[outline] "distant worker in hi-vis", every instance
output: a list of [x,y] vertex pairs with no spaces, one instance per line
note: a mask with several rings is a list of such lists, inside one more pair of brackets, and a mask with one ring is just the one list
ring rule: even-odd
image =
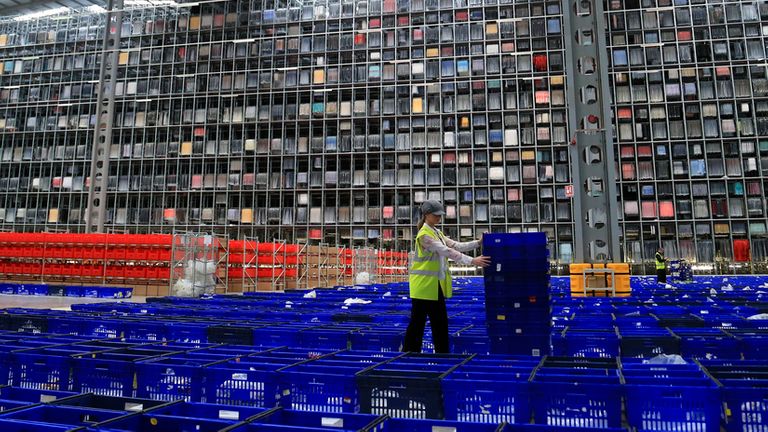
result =
[[430,321],[435,353],[449,353],[449,343],[448,318],[445,299],[452,297],[451,277],[448,265],[448,258],[463,265],[473,265],[486,268],[490,262],[490,258],[485,256],[471,257],[461,253],[476,249],[481,245],[481,241],[457,242],[448,238],[436,227],[445,213],[443,205],[439,201],[429,200],[422,204],[421,209],[422,216],[418,224],[418,231],[414,244],[414,254],[409,273],[410,296],[412,303],[410,322],[406,332],[403,348],[403,352],[421,352],[424,331],[427,317]]
[[659,247],[655,255],[655,263],[657,275],[657,282],[661,284],[666,284],[667,282],[666,278],[667,268],[667,261],[664,255],[664,251],[663,247]]

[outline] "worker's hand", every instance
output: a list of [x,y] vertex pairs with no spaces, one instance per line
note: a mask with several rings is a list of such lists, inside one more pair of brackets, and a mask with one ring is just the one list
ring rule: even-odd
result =
[[473,257],[472,264],[479,267],[488,267],[490,264],[490,257],[486,256],[479,256],[474,258]]

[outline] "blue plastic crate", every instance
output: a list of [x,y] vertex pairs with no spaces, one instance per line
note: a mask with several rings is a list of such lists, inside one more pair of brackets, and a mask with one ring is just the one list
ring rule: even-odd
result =
[[560,356],[585,357],[611,358],[618,357],[619,353],[619,340],[618,336],[615,332],[607,331],[589,331],[571,330],[569,326],[563,333],[557,333],[552,337],[553,355]]
[[740,341],[718,329],[704,329],[700,328],[692,329],[673,328],[672,332],[681,338],[681,348],[682,356],[688,358],[719,358],[723,359],[734,358],[740,358],[741,350]]
[[722,396],[728,410],[727,429],[730,432],[753,431],[768,430],[768,380],[763,380],[758,382],[745,380],[723,382]]
[[31,404],[52,402],[58,399],[64,398],[75,395],[75,393],[58,391],[33,389],[14,387],[0,387],[0,400],[9,401],[23,402]]
[[123,299],[132,298],[133,288],[123,287],[93,286],[85,286],[83,289],[83,296],[91,298],[106,298]]
[[452,345],[452,349],[451,352],[458,354],[486,354],[490,353],[490,342],[487,334],[471,333],[459,333],[459,334],[451,336],[450,341]]
[[84,357],[74,359],[72,363],[72,390],[79,393],[93,393],[101,395],[131,397],[134,393],[135,364],[131,361],[107,360],[109,359]]
[[0,427],[3,431],[12,432],[66,432],[72,430],[73,428],[69,426],[55,425],[38,423],[36,424],[30,424],[29,422],[23,421],[7,420],[0,418]]
[[530,397],[530,385],[528,381],[536,363],[527,361],[477,361],[473,359],[453,371],[442,380],[445,414],[446,419],[467,422],[494,423],[529,423],[531,418]]
[[299,347],[299,330],[307,327],[296,327],[288,326],[288,328],[270,327],[253,328],[253,341],[258,344],[277,346],[286,346]]
[[85,324],[83,319],[78,317],[69,317],[65,315],[58,317],[50,317],[48,321],[48,332],[58,334],[79,335],[84,334],[84,330]]
[[[719,431],[721,414],[721,398],[720,391],[713,382],[705,383],[695,386],[690,386],[688,381],[684,381],[680,386],[675,379],[651,380],[647,384],[630,384],[630,380],[625,386],[626,395],[627,417],[629,424],[639,430],[668,431],[678,431],[683,430],[695,432]],[[641,380],[634,380],[631,382],[641,382]]]
[[447,355],[409,354],[358,373],[356,379],[360,397],[361,412],[403,418],[426,418],[439,419],[444,417],[443,396],[440,380],[451,371],[466,361],[468,357],[461,355]]
[[12,384],[18,387],[45,390],[49,390],[68,391],[70,386],[70,372],[71,358],[65,357],[50,356],[38,354],[29,354],[17,352],[12,354]]
[[127,339],[134,340],[157,341],[162,341],[168,339],[169,333],[167,325],[163,322],[141,321],[126,321],[123,327],[123,336]]
[[64,295],[67,297],[83,297],[84,293],[84,287],[82,286],[65,286],[64,289]]
[[768,366],[764,359],[751,361],[731,360],[714,360],[708,361],[702,360],[701,363],[706,369],[710,375],[717,379],[722,386],[722,396],[727,408],[726,412],[727,430],[732,432],[768,430]]
[[337,330],[330,328],[317,328],[304,330],[299,333],[299,346],[307,348],[338,349],[348,349],[351,331],[341,329]]
[[[533,407],[535,422],[551,426],[600,428],[611,427],[621,427],[621,406],[622,388],[618,380],[594,379],[596,380],[573,379],[569,382],[533,382],[532,387],[532,396],[531,403]],[[562,380],[569,379],[566,375]]]
[[[311,412],[280,409],[252,420],[253,425],[268,425],[285,427],[287,431],[296,428],[293,430],[323,430],[348,431],[381,431],[381,425],[387,417],[366,414]],[[258,427],[251,430],[262,430]],[[233,432],[241,429],[233,429]],[[242,431],[250,430],[246,428]]]
[[159,400],[171,401],[180,399],[186,401],[199,402],[203,401],[204,369],[214,363],[208,359],[199,359],[182,356],[169,357],[138,362],[136,368],[137,389],[136,393],[137,397]]
[[112,421],[100,424],[98,428],[99,432],[145,432],[168,431],[217,432],[223,429],[230,427],[234,424],[232,421],[168,416],[147,414],[135,414],[135,415],[119,418]]
[[148,411],[151,415],[205,419],[218,420],[230,422],[235,422],[244,421],[252,417],[265,413],[266,409],[262,408],[201,403],[181,402],[158,406]]
[[122,338],[126,322],[118,319],[99,319],[97,320],[83,320],[83,334],[86,335],[101,339],[111,339]]
[[244,358],[237,362],[231,361],[217,364],[204,369],[206,402],[211,403],[233,405],[244,405],[270,408],[278,405],[284,394],[276,370],[286,365],[286,362],[268,363],[264,361],[260,362],[256,359]]
[[125,414],[138,412],[165,404],[168,402],[137,398],[119,397],[98,395],[91,393],[86,393],[66,398],[58,399],[50,403],[51,405],[71,407],[77,407],[118,412]]
[[22,314],[11,314],[8,319],[8,329],[15,332],[37,334],[48,332],[48,323],[49,317],[44,315]]
[[171,340],[194,343],[203,343],[207,342],[207,324],[200,323],[174,322],[166,324],[167,336],[168,340]]
[[48,295],[48,285],[34,284],[22,284],[17,286],[16,290],[16,294],[21,295],[46,296]]
[[358,412],[360,407],[359,396],[354,375],[372,364],[353,360],[328,361],[316,361],[294,365],[280,371],[280,378],[285,387],[290,393],[290,397],[285,399],[286,403],[280,402],[283,406],[294,410],[332,412],[338,413],[342,412],[349,413]]
[[404,332],[400,331],[392,331],[364,330],[359,332],[355,332],[350,335],[350,341],[351,349],[360,350],[388,352],[397,352],[401,350],[404,336]]
[[390,418],[384,422],[382,432],[425,432],[444,431],[467,432],[494,432],[502,430],[502,425],[493,423],[481,423],[461,422],[446,420],[401,419]]
[[92,426],[124,415],[124,413],[117,411],[106,410],[91,408],[48,405],[38,405],[4,414],[1,417],[6,420],[22,421],[27,423],[31,426],[44,425],[57,425],[68,426],[72,428]]
[[[47,295],[50,296],[54,296],[61,297],[65,296],[65,287],[63,286],[57,286],[51,285],[49,286],[48,287],[48,291]],[[74,306],[72,310],[75,310]]]
[[593,428],[620,427],[622,410],[622,390],[620,374],[615,359],[598,359],[562,357],[547,357],[536,371],[532,383],[532,395],[531,402],[533,409],[535,423],[553,426],[568,427],[586,427]]
[[490,350],[492,354],[527,355],[538,357],[551,354],[551,347],[550,336],[549,332],[529,334],[528,336],[522,336],[501,332],[496,333],[493,328],[489,326],[488,333]]
[[623,358],[653,357],[662,354],[681,354],[680,338],[671,333],[668,329],[658,329],[619,329],[620,337],[620,353]]

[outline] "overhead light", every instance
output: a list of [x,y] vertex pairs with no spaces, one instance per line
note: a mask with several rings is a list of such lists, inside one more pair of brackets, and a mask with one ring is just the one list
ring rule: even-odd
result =
[[245,39],[240,39],[232,40],[232,43],[236,44],[241,43],[249,43],[254,42],[257,40],[254,38],[249,38]]
[[67,13],[71,11],[69,7],[60,7],[37,12],[34,12],[14,17],[14,21],[21,21],[32,20],[45,17]]
[[86,6],[86,10],[93,13],[104,13],[108,11],[103,7],[99,5],[92,5],[87,7]]

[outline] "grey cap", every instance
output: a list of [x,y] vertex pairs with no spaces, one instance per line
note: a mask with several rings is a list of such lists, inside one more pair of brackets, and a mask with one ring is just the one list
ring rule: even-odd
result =
[[439,201],[435,200],[428,200],[421,204],[421,211],[422,215],[431,214],[438,215],[440,216],[445,215],[444,207]]

